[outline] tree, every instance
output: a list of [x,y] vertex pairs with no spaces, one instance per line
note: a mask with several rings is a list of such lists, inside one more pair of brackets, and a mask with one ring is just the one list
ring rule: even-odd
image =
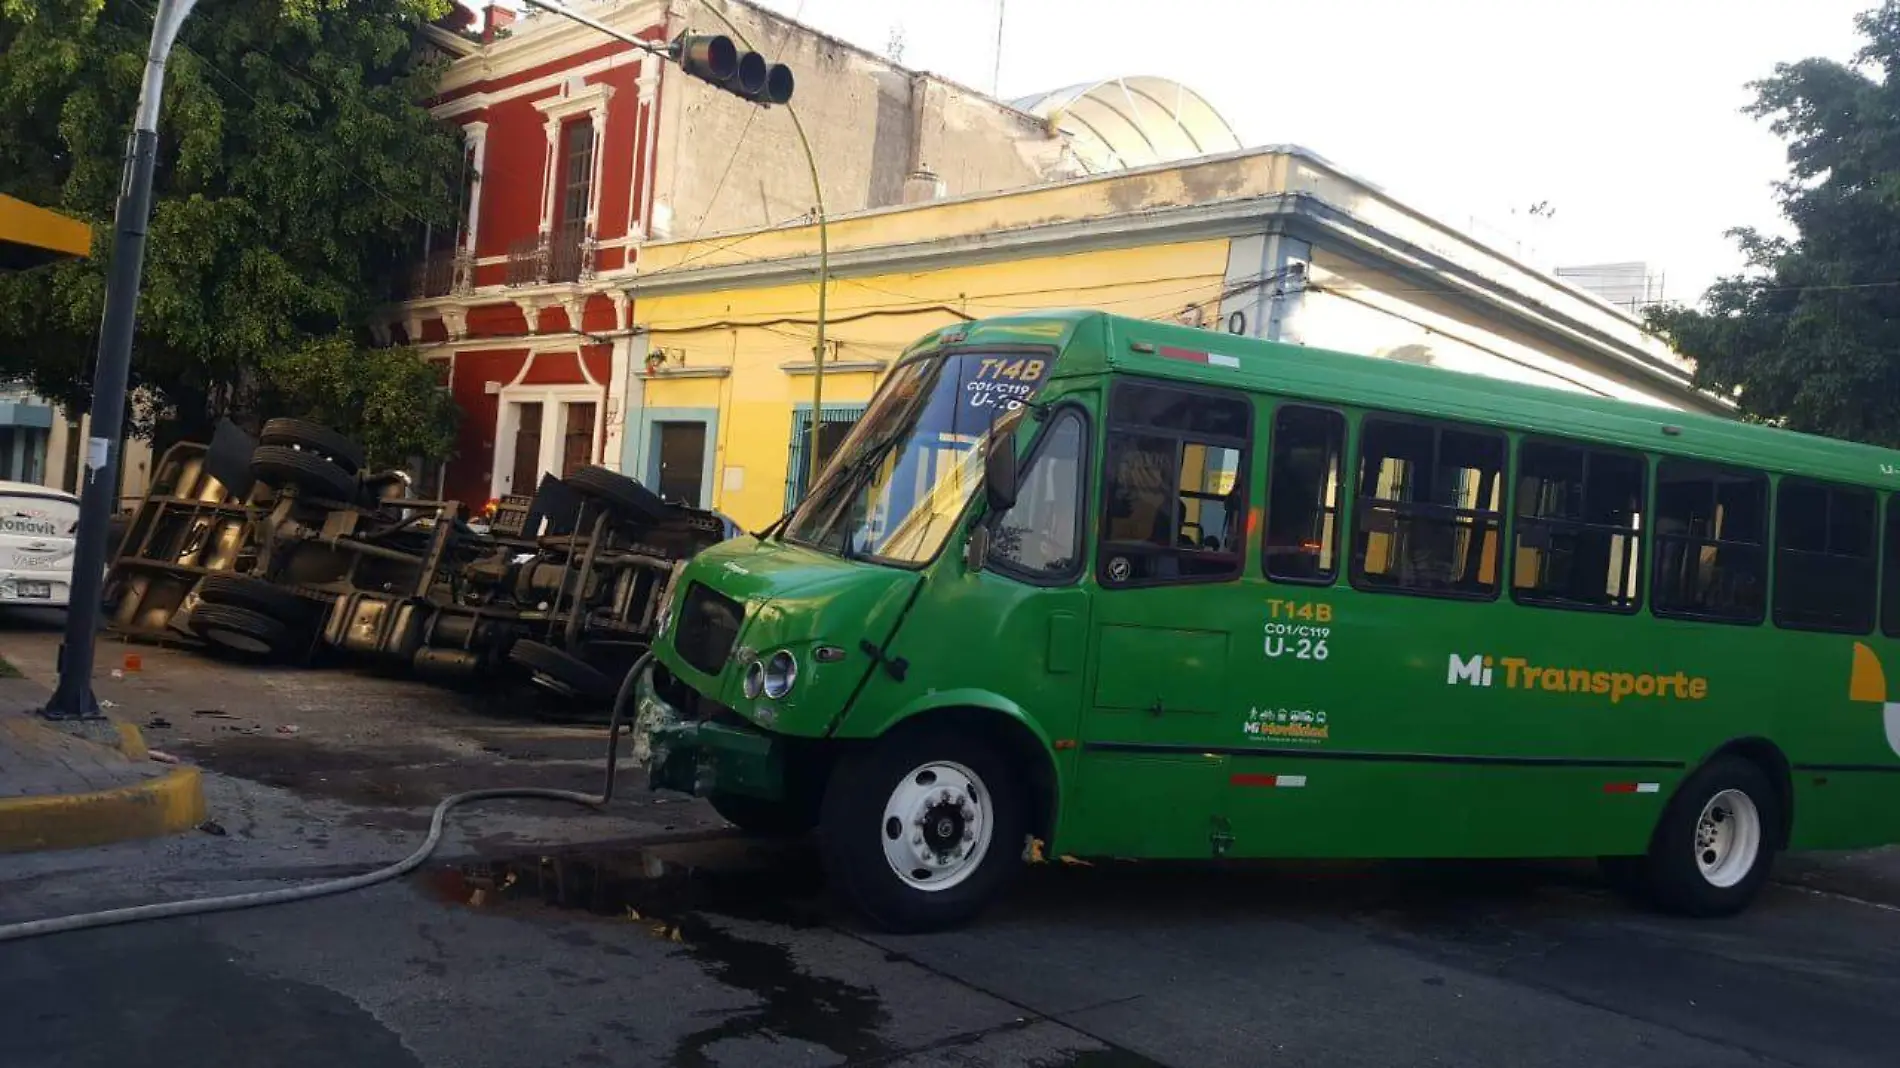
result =
[[[376,397],[409,371],[392,356],[360,352],[371,311],[396,297],[424,226],[446,224],[464,161],[454,131],[420,106],[440,78],[441,61],[419,45],[421,27],[450,11],[448,0],[252,0],[201,3],[184,26],[166,88],[131,385],[155,402],[136,429],[149,434],[154,411],[163,437],[203,435],[224,414],[250,424],[304,400],[301,391],[266,388],[266,368],[296,366],[317,351],[333,361],[325,394]],[[0,0],[0,190],[90,220],[96,228],[92,258],[0,278],[0,376],[29,378],[38,392],[73,407],[86,404],[110,252],[111,218],[155,0]],[[422,417],[398,404],[363,408],[352,429],[383,455],[441,454],[441,407]],[[431,388],[422,407],[448,403]]]
[[319,340],[265,358],[264,367],[268,405],[274,411],[297,414],[338,430],[364,447],[369,468],[380,470],[407,466],[412,457],[438,458],[446,455],[454,442],[458,412],[436,369],[408,349],[360,349],[346,336]]
[[1776,187],[1781,210],[1795,232],[1792,238],[1771,237],[1747,228],[1730,231],[1747,258],[1745,273],[1720,280],[1705,295],[1702,309],[1671,307],[1652,310],[1650,325],[1696,362],[1697,384],[1735,398],[1745,416],[1800,430],[1900,447],[1900,0],[1887,0],[1881,8],[1858,17],[1857,26],[1868,41],[1851,66],[1820,58],[1777,66],[1773,76],[1750,86],[1756,98],[1748,110],[1788,143],[1789,177]]

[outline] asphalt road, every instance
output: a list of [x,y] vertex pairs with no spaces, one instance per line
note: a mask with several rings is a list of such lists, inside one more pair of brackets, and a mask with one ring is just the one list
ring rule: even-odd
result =
[[[211,1065],[317,1066],[723,1065],[1082,1066],[1345,1065],[1892,1066],[1900,1002],[1900,894],[1889,857],[1797,862],[1752,913],[1726,922],[1690,922],[1648,915],[1616,899],[1581,864],[1483,864],[1044,867],[1031,872],[1003,906],[968,930],[905,939],[866,932],[829,902],[808,845],[740,839],[700,805],[631,790],[607,817],[538,804],[509,804],[460,817],[440,860],[411,879],[335,899],[0,945],[0,1066]],[[436,795],[480,783],[589,785],[599,765],[595,733],[534,722],[515,697],[460,695],[342,672],[254,671],[147,648],[142,671],[100,686],[123,709],[164,722],[148,739],[206,766],[217,833],[0,861],[0,922],[158,899],[273,887],[368,868],[405,853]],[[31,675],[48,670],[56,634],[0,626],[0,652]]]

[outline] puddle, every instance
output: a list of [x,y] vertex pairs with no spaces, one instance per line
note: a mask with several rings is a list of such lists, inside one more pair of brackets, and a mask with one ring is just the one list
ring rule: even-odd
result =
[[757,1003],[679,1039],[669,1062],[677,1068],[706,1068],[717,1062],[720,1044],[756,1039],[813,1044],[851,1060],[886,1057],[900,1052],[877,1035],[889,1018],[875,989],[809,972],[795,958],[790,945],[736,934],[725,918],[773,924],[789,933],[821,926],[826,921],[821,899],[823,884],[817,856],[809,844],[724,838],[659,846],[510,856],[439,867],[415,877],[427,895],[453,906],[508,915],[581,916],[628,923],[653,938],[676,946],[723,986],[751,994]]
[[711,838],[646,846],[513,854],[432,868],[417,877],[426,893],[438,900],[463,907],[515,914],[548,911],[640,922],[669,941],[681,941],[703,912],[800,928],[819,926],[823,880],[817,857],[809,844],[766,842],[722,835]]

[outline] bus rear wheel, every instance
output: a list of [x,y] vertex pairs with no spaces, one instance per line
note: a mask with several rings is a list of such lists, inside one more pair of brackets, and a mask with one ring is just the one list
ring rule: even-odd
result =
[[1757,764],[1737,756],[1723,756],[1709,763],[1684,783],[1665,810],[1642,866],[1642,888],[1653,902],[1666,911],[1701,917],[1729,916],[1741,911],[1753,901],[1769,879],[1776,847],[1774,828],[1781,826],[1780,797],[1768,775]]
[[820,841],[828,877],[849,903],[874,925],[893,932],[940,930],[973,919],[1003,888],[1021,865],[1021,847],[1028,825],[1024,803],[1006,759],[979,737],[929,726],[897,730],[836,768],[826,788],[820,823]]

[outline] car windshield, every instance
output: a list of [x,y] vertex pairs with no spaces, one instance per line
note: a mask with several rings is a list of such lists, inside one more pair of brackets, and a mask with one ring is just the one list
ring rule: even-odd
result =
[[61,498],[32,494],[0,494],[0,534],[34,538],[69,537],[75,532],[78,520],[79,507],[77,502]]
[[913,360],[898,366],[826,469],[814,492],[796,510],[786,528],[787,539],[849,557],[865,557],[903,564],[919,563],[934,556],[980,482],[983,446],[990,436],[1013,426],[1025,401],[1043,381],[1051,361],[1051,354],[968,352]]

